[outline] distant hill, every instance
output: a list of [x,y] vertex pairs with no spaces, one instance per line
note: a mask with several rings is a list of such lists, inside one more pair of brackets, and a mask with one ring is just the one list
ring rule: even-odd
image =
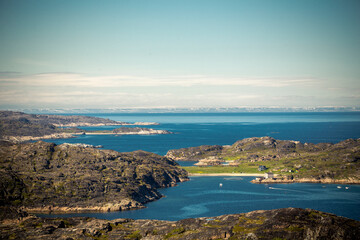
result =
[[0,111],[0,119],[3,121],[7,121],[14,120],[12,121],[21,120],[31,122],[31,123],[44,125],[49,124],[56,126],[68,126],[72,127],[81,126],[85,126],[92,125],[90,126],[99,125],[125,125],[129,123],[123,122],[115,121],[108,119],[87,116],[75,115],[56,115],[34,114],[28,114],[20,112],[4,111]]
[[[136,123],[134,124],[95,117],[73,115],[69,116],[65,115],[51,115],[29,114],[20,112],[4,111],[0,111],[0,139],[5,140],[9,140],[13,142],[20,142],[30,140],[34,140],[50,138],[66,138],[73,137],[73,133],[82,133],[86,131],[77,128],[75,127],[84,126],[127,125],[154,125],[157,123]],[[154,134],[157,134],[157,130],[142,128],[142,132],[146,132]],[[139,134],[141,129],[133,128],[134,132],[133,134]],[[120,134],[122,130],[118,130],[118,134]],[[126,131],[129,133],[131,129],[130,128]],[[158,133],[164,134],[164,131]],[[69,127],[67,128],[60,128],[62,127]]]
[[[270,179],[266,179],[261,182],[292,182],[296,181],[311,182],[317,182],[360,183],[360,139],[349,139],[336,144],[326,143],[313,144],[287,140],[279,140],[269,137],[255,137],[237,141],[232,146],[206,145],[202,146],[178,149],[168,151],[166,156],[175,160],[190,161],[199,161],[207,165],[216,164],[218,166],[200,167],[189,167],[185,168],[192,173],[233,173],[231,172],[257,173],[272,172],[279,176],[276,180]],[[259,166],[265,166],[267,170],[263,171],[258,170]],[[218,165],[227,160],[228,166]]]

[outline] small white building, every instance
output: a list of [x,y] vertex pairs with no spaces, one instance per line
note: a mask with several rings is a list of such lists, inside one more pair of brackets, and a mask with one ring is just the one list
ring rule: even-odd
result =
[[269,173],[265,173],[265,179],[272,178],[274,178],[274,173],[268,172]]

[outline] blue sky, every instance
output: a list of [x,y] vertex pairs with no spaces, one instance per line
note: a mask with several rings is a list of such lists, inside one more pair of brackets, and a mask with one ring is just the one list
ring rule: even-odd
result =
[[267,107],[271,106],[288,107],[343,106],[359,107],[360,99],[360,1],[342,0],[146,0],[122,0],[110,1],[80,0],[0,0],[0,109],[38,108],[116,108],[139,107]]

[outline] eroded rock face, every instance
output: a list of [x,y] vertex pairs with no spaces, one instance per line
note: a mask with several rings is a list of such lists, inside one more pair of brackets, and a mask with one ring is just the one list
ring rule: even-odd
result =
[[56,145],[52,143],[37,142],[35,143],[19,144],[0,146],[0,193],[2,205],[23,206],[30,211],[64,211],[68,212],[75,211],[110,211],[125,210],[143,207],[144,203],[155,200],[162,196],[156,189],[177,185],[175,183],[188,180],[187,173],[179,167],[177,163],[172,160],[155,154],[142,151],[127,153],[121,153],[110,150],[105,150],[68,144]]
[[0,228],[0,233],[3,238],[22,239],[152,239],[156,240],[161,239],[197,239],[201,240],[214,239],[306,239],[327,239],[331,240],[340,239],[358,239],[360,232],[360,222],[330,214],[309,209],[286,208],[274,210],[249,212],[249,213],[226,215],[210,218],[184,219],[176,222],[153,220],[133,220],[129,219],[103,220],[91,218],[81,217],[62,219],[45,219],[33,217],[27,217],[11,222],[3,223]]

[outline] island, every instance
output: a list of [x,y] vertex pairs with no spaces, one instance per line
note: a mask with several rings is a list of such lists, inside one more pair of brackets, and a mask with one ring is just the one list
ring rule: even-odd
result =
[[111,134],[120,135],[142,135],[165,134],[171,134],[171,132],[164,130],[158,130],[150,128],[138,127],[122,127],[109,131],[110,130],[96,131],[86,130],[77,128],[83,126],[91,127],[104,126],[127,126],[132,125],[134,126],[159,125],[158,123],[146,122],[142,122],[130,123],[95,117],[71,115],[52,115],[32,114],[28,114],[20,112],[4,111],[0,111],[0,140],[5,141],[9,141],[15,143],[24,142],[32,140],[67,138],[72,138],[78,135],[88,134],[91,135]]
[[240,140],[229,146],[209,145],[171,150],[165,155],[173,160],[190,161],[198,161],[198,166],[184,167],[190,174],[202,175],[211,174],[222,174],[231,175],[252,174],[259,177],[253,180],[254,183],[287,183],[302,182],[325,183],[360,184],[360,139],[349,139],[335,144],[329,143],[321,143],[315,144],[289,140],[279,140],[269,137],[255,137]]
[[74,133],[77,134],[96,135],[149,135],[168,134],[173,134],[172,132],[165,130],[158,130],[150,128],[132,127],[122,127],[111,130],[91,131],[85,131]]

